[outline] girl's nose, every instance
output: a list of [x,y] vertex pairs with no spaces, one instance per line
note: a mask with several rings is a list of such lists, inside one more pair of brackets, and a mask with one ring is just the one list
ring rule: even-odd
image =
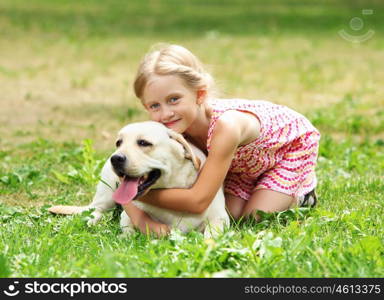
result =
[[162,121],[167,121],[171,120],[174,116],[175,114],[172,110],[168,109],[164,109],[162,113],[162,117],[161,115]]

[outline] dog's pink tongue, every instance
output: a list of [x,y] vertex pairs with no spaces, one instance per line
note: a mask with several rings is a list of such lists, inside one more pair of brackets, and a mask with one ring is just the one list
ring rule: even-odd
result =
[[139,178],[135,179],[124,179],[123,181],[113,195],[113,199],[114,199],[116,203],[123,205],[128,203],[137,195],[139,182]]

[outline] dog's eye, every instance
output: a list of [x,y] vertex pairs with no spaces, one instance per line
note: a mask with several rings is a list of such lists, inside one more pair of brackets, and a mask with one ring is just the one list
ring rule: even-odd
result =
[[145,140],[141,139],[139,139],[138,141],[137,139],[137,144],[142,147],[148,147],[153,145],[153,144]]
[[120,146],[122,143],[122,139],[120,139],[116,141],[116,147],[120,147]]

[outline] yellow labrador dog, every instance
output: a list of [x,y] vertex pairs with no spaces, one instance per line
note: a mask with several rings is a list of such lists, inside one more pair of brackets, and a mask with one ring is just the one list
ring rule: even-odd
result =
[[[87,223],[91,225],[97,223],[105,211],[114,207],[116,203],[125,204],[142,196],[150,189],[165,188],[187,188],[192,186],[196,179],[201,165],[205,162],[206,158],[203,152],[193,145],[188,143],[183,136],[169,129],[160,123],[149,121],[130,124],[120,130],[116,144],[117,149],[106,162],[101,173],[101,179],[97,186],[96,192],[92,202],[87,206],[80,207],[76,206],[56,206],[49,208],[50,212],[58,214],[76,214],[86,210],[93,209],[93,218]],[[195,229],[204,231],[205,237],[213,237],[223,231],[224,227],[229,225],[229,217],[226,211],[223,190],[220,189],[206,211],[201,214],[193,214],[169,210],[138,201],[132,202],[138,207],[148,213],[153,219],[185,232]],[[133,226],[128,215],[123,211],[121,215],[120,224],[124,234],[133,232]]]

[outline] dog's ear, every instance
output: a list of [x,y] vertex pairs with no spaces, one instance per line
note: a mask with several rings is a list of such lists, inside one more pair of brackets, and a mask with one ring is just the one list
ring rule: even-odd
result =
[[201,164],[200,160],[194,153],[190,145],[189,144],[182,135],[170,129],[168,131],[168,135],[173,139],[182,145],[185,150],[185,158],[192,160],[194,166],[198,171],[200,168],[200,164]]

